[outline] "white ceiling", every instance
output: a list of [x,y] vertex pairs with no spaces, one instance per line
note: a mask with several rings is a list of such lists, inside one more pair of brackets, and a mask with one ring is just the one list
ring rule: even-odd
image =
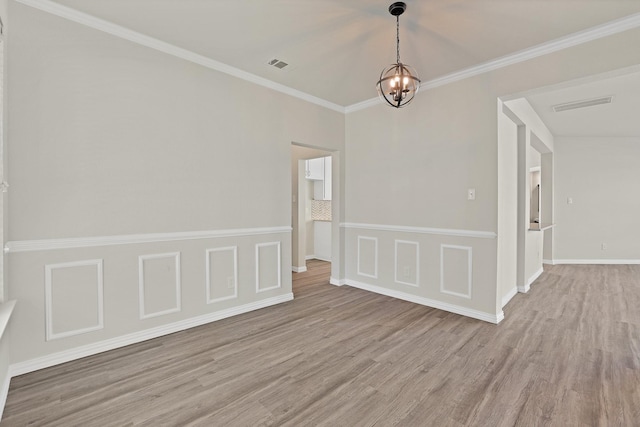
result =
[[[377,97],[375,84],[383,67],[395,61],[395,19],[387,11],[391,0],[244,0],[222,1],[202,0],[57,0],[55,2],[196,53],[247,72],[341,106],[348,106]],[[627,16],[640,13],[640,0],[406,0],[408,10],[400,18],[401,60],[415,67],[424,82]],[[281,71],[266,64],[274,57],[291,64]]]

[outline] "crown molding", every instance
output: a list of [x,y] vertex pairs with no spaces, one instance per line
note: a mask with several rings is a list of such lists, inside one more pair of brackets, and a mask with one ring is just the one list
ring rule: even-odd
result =
[[56,3],[49,0],[14,0],[20,3],[51,14],[86,26],[121,38],[191,62],[205,67],[285,94],[340,113],[345,113],[344,107],[287,86],[239,69],[177,46],[143,34],[113,23]]
[[[287,86],[247,72],[212,59],[107,21],[48,0],[14,0],[20,3],[92,28],[206,67],[291,96],[334,111],[346,114],[372,107],[381,104],[377,97],[344,107]],[[581,31],[504,56],[424,82],[419,86],[423,91],[435,88],[481,74],[595,40],[640,27],[640,12]]]
[[[428,90],[478,75],[522,62],[595,40],[640,27],[640,12],[581,31],[510,54],[458,71],[448,74],[438,78],[423,82],[420,86],[421,91]],[[365,109],[380,104],[380,100],[376,97],[345,107],[346,114]],[[419,90],[417,96],[421,95]]]

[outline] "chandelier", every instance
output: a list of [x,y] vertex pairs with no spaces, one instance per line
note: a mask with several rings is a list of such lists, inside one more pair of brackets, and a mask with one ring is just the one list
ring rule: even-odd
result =
[[396,17],[396,47],[397,61],[383,70],[377,83],[378,95],[394,108],[400,108],[408,104],[418,92],[420,85],[420,81],[415,70],[411,66],[404,64],[400,61],[399,36],[399,17],[406,9],[406,4],[403,2],[394,2],[389,8],[390,14]]

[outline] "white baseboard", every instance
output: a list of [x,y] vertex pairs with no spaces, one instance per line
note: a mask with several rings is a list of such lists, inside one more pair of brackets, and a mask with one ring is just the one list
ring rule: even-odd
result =
[[85,357],[133,344],[184,330],[226,318],[289,301],[293,299],[293,293],[287,294],[258,301],[192,318],[150,329],[83,346],[13,364],[9,368],[9,376],[13,377]]
[[550,265],[554,265],[555,263],[555,261],[553,260],[543,259],[542,262],[544,264]]
[[518,288],[517,287],[513,287],[508,293],[502,297],[502,306],[500,307],[504,308],[508,303],[518,292]]
[[529,278],[524,286],[519,286],[517,287],[517,291],[521,293],[527,293],[530,289],[531,285],[543,272],[544,271],[542,267],[531,276]]
[[527,287],[531,287],[529,286],[534,283],[543,273],[544,272],[542,267],[532,275],[528,280]]
[[309,260],[317,258],[314,256],[316,255],[306,255],[305,258],[305,260]]
[[329,283],[336,286],[342,286],[346,284],[346,279],[337,279],[333,277],[330,277],[330,279]]
[[594,264],[592,265],[601,264],[624,265],[633,265],[640,264],[640,259],[557,259],[553,261],[555,265],[564,264]]
[[504,314],[502,310],[495,314],[487,313],[464,307],[406,293],[360,282],[349,279],[345,279],[345,284],[354,287],[376,293],[430,307],[435,308],[457,314],[496,324],[500,323],[504,318]]
[[293,272],[298,273],[306,272],[307,271],[307,267],[305,266],[295,267],[297,266],[293,266],[291,267]]

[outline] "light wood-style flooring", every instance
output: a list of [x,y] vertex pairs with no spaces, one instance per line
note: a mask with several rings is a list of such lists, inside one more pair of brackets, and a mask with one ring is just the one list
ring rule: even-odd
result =
[[345,286],[339,288],[328,284],[329,264],[310,260],[307,273],[294,274],[294,301],[18,377],[12,380],[2,426],[317,426],[640,426],[640,266],[575,265],[549,266],[528,294],[518,294],[505,308],[506,319],[498,326]]

